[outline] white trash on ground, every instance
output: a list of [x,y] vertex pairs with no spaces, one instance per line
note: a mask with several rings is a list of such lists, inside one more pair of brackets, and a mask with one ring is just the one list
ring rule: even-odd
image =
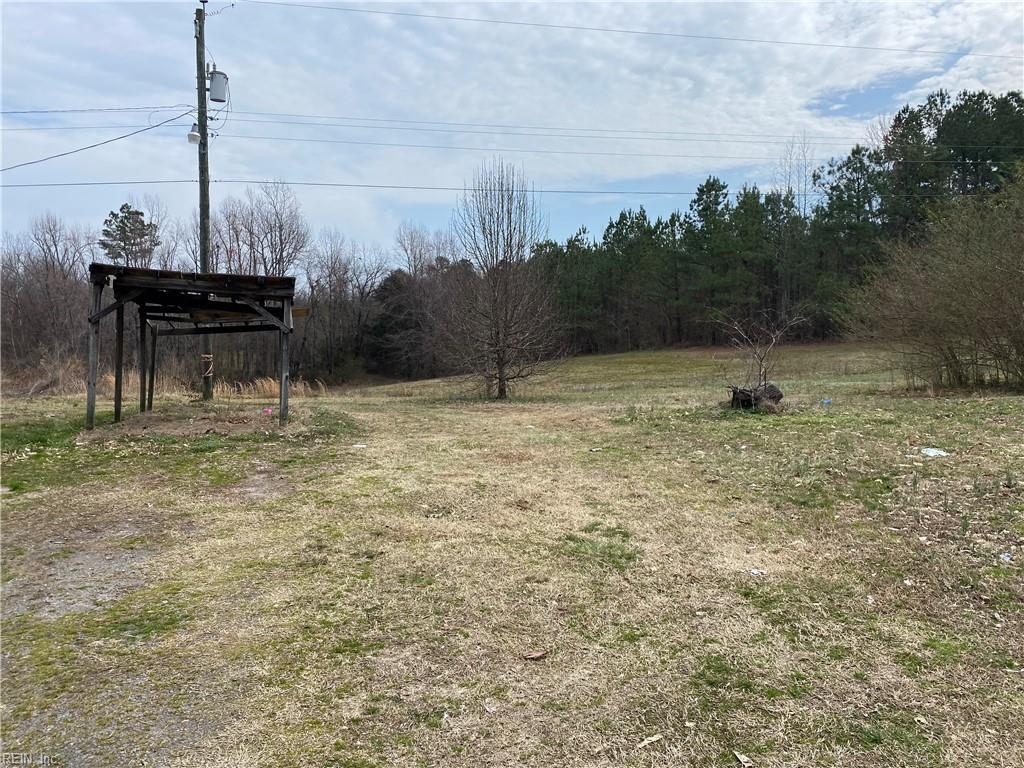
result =
[[941,449],[929,447],[925,447],[920,449],[920,453],[927,457],[945,457],[951,455],[945,451]]

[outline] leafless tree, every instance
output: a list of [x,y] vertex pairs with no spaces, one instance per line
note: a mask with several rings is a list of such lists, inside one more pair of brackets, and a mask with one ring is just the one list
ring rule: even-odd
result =
[[867,144],[870,148],[878,150],[884,149],[886,142],[886,138],[889,134],[893,123],[892,115],[879,115],[868,125],[867,132]]
[[328,229],[322,232],[304,260],[305,278],[311,315],[305,326],[300,358],[309,365],[329,375],[338,375],[343,367],[353,359],[364,355],[366,332],[372,322],[376,308],[374,294],[387,272],[387,259],[380,248],[350,244],[338,230]]
[[349,263],[345,252],[346,242],[343,234],[334,229],[325,229],[309,252],[304,262],[305,278],[311,315],[305,323],[303,339],[299,355],[300,360],[315,358],[318,365],[329,375],[335,375],[341,359],[343,336],[346,330],[344,320],[346,313],[344,308],[349,280]]
[[179,267],[179,253],[183,248],[184,231],[179,223],[170,219],[166,205],[162,199],[154,195],[146,194],[140,199],[130,196],[128,202],[134,208],[143,212],[146,222],[152,226],[150,237],[153,243],[149,266],[160,269],[174,269]]
[[212,227],[213,265],[215,270],[246,274],[283,275],[290,273],[311,246],[311,235],[297,199],[291,189],[284,184],[268,184],[246,190],[245,200],[227,197],[222,203]]
[[732,346],[742,354],[747,363],[747,368],[744,385],[755,390],[762,390],[768,386],[777,363],[778,346],[793,329],[807,321],[800,315],[785,317],[771,311],[764,311],[748,319],[739,319],[720,314],[715,320],[726,333]]
[[354,357],[362,357],[364,353],[366,331],[372,321],[376,306],[373,300],[374,293],[389,270],[385,252],[377,246],[360,245],[352,250],[350,276],[350,296],[351,318],[350,323],[352,330],[351,350]]
[[446,350],[457,366],[483,379],[489,395],[503,400],[509,396],[509,384],[535,374],[556,354],[559,340],[551,292],[536,263],[530,260],[534,248],[545,236],[546,227],[536,199],[522,171],[498,158],[479,168],[470,187],[464,191],[453,214],[452,231],[462,255],[471,267],[457,272],[445,304],[441,326]]
[[991,197],[967,196],[947,202],[929,223],[921,243],[895,242],[885,246],[887,259],[851,297],[847,329],[860,338],[884,344],[898,355],[910,383],[924,381],[931,389],[993,385],[1024,386],[1024,226],[1024,180],[1019,178]]
[[407,376],[434,376],[446,371],[439,354],[437,318],[442,314],[443,298],[448,293],[445,287],[452,270],[456,249],[451,232],[435,231],[404,222],[396,231],[394,257],[403,267],[393,270],[382,282],[375,296],[384,325],[375,334],[374,343],[381,367],[392,373]]
[[775,185],[782,193],[789,192],[793,195],[800,214],[806,218],[812,207],[812,194],[814,190],[813,175],[815,168],[813,149],[806,133],[790,138],[784,148],[775,170]]
[[0,321],[5,375],[18,370],[27,372],[40,381],[36,388],[55,385],[67,375],[78,359],[84,337],[83,319],[88,309],[86,270],[95,248],[95,235],[84,228],[71,226],[49,212],[33,220],[27,234],[3,237]]
[[247,189],[247,198],[253,222],[250,234],[252,256],[263,275],[286,275],[297,264],[310,244],[311,238],[309,228],[301,212],[301,206],[290,188],[281,184],[263,184],[257,190]]

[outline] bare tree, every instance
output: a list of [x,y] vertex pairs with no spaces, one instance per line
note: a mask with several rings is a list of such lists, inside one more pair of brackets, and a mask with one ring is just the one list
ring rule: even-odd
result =
[[881,150],[885,148],[886,144],[886,138],[889,134],[893,124],[893,120],[892,115],[880,115],[868,125],[867,132],[867,145],[871,148],[877,150]]
[[813,154],[813,148],[805,132],[798,136],[793,136],[784,147],[775,170],[775,186],[782,193],[792,193],[801,216],[806,218],[812,208],[812,197],[814,190],[813,175],[815,168],[815,160]]
[[351,313],[350,324],[352,329],[351,352],[354,357],[364,357],[366,332],[373,318],[377,306],[373,300],[375,291],[388,272],[387,258],[385,252],[380,247],[361,245],[353,249],[351,256],[350,281],[350,309]]
[[146,194],[140,199],[130,195],[128,202],[134,208],[141,211],[151,228],[151,239],[153,246],[149,266],[161,269],[176,269],[179,265],[179,252],[184,245],[183,240],[184,233],[179,223],[170,219],[166,205],[162,199],[154,195]]
[[311,315],[305,324],[305,331],[299,357],[304,361],[311,355],[314,364],[330,376],[335,374],[341,358],[344,327],[344,304],[349,282],[349,267],[345,252],[346,242],[343,234],[333,229],[324,229],[309,252],[304,262],[306,284]]
[[450,232],[434,231],[404,222],[396,231],[392,261],[400,264],[381,279],[373,294],[373,322],[369,327],[367,355],[376,371],[406,377],[437,376],[448,371],[439,352],[438,323],[442,314],[443,298],[450,293],[445,287],[452,273],[456,250]]
[[305,276],[311,315],[305,326],[301,359],[330,376],[336,375],[353,359],[364,356],[367,331],[374,319],[377,308],[375,293],[388,270],[385,254],[379,248],[350,244],[338,230],[324,229],[304,260]]
[[312,238],[298,201],[291,189],[284,184],[267,184],[248,189],[244,200],[230,197],[223,201],[213,223],[212,233],[214,270],[244,274],[287,275],[297,265],[310,247]]
[[909,382],[924,381],[933,391],[945,386],[968,387],[995,385],[1024,386],[1024,226],[1024,178],[1018,178],[993,196],[967,196],[946,202],[929,222],[921,242],[893,242],[885,246],[887,259],[869,274],[869,279],[852,294],[846,326],[855,336],[882,344],[898,355]]
[[537,263],[531,261],[532,250],[545,237],[546,227],[534,195],[521,171],[497,158],[483,165],[475,174],[473,184],[462,194],[452,219],[452,232],[469,268],[456,271],[449,300],[445,301],[441,327],[447,352],[453,356],[455,365],[482,378],[491,397],[507,399],[510,383],[534,375],[555,356],[559,337],[551,293]]
[[798,315],[786,317],[771,311],[764,311],[748,319],[737,319],[722,314],[715,320],[729,337],[731,345],[742,354],[747,364],[744,387],[731,386],[734,406],[751,407],[758,406],[765,400],[775,403],[782,399],[782,393],[771,381],[777,362],[778,346],[793,329],[807,321],[804,317]]
[[48,212],[34,220],[27,234],[19,236],[4,236],[2,249],[0,319],[4,368],[5,374],[19,370],[28,372],[37,380],[36,389],[59,384],[77,361],[84,337],[82,318],[88,310],[87,267],[95,248],[95,236],[85,229],[69,225]]

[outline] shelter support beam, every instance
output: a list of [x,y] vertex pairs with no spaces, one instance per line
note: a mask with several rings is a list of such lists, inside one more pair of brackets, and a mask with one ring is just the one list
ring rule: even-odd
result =
[[242,333],[268,331],[279,331],[278,326],[266,325],[219,325],[215,326],[182,327],[160,330],[160,336],[183,336],[221,334],[230,333]]
[[288,411],[289,404],[290,372],[289,347],[292,325],[292,304],[291,299],[283,299],[283,328],[280,333],[280,384],[279,417],[281,426],[287,425],[289,416]]
[[139,305],[138,360],[139,396],[139,409],[140,413],[146,412],[146,376],[147,372],[146,359],[147,355],[146,342],[146,332],[147,326],[145,306]]
[[265,308],[253,300],[245,298],[240,298],[239,302],[249,307],[262,317],[267,321],[281,329],[282,333],[290,333],[291,329],[291,299],[283,299],[282,319],[279,319]]
[[157,340],[160,333],[158,328],[154,326],[150,326],[151,340],[149,360],[148,390],[146,411],[152,411],[155,382]]
[[122,307],[127,303],[134,301],[137,297],[143,293],[142,289],[136,289],[121,297],[116,299],[114,303],[96,311],[89,317],[89,322],[97,322],[112,312]]
[[[98,371],[99,339],[99,321],[90,321],[88,340],[87,400],[86,429],[93,429],[95,425],[96,390]],[[93,283],[92,314],[96,314],[100,309],[102,299],[103,283]]]
[[116,306],[115,336],[114,383],[114,422],[120,422],[122,417],[123,380],[124,326],[124,303]]

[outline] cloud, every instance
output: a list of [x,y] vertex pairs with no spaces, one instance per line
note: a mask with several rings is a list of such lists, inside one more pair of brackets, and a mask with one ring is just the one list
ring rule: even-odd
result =
[[[904,100],[918,101],[937,87],[1006,90],[1022,85],[1022,61],[668,38],[443,21],[238,3],[208,20],[207,44],[219,67],[230,75],[233,113],[210,149],[212,176],[221,178],[460,186],[487,152],[233,138],[242,135],[494,148],[699,155],[696,159],[506,153],[542,188],[690,190],[712,172],[733,183],[770,177],[771,160],[719,159],[708,155],[773,158],[781,154],[785,137],[805,133],[815,138],[815,156],[842,155],[878,113],[892,113]],[[182,3],[3,5],[3,109],[190,103],[194,101],[193,6]],[[387,5],[389,9],[600,27],[664,30],[711,35],[1022,55],[1024,11],[1016,4],[945,3],[462,4]],[[99,149],[4,174],[5,182],[195,178],[195,148],[184,141],[185,126],[152,131]],[[352,238],[387,243],[397,222],[418,218],[430,227],[445,225],[455,193],[296,188],[313,229],[334,225]],[[130,193],[157,192],[175,215],[187,216],[194,205],[195,187],[6,190],[2,205],[5,229],[22,229],[33,215],[46,209],[94,226]],[[611,196],[572,198],[545,195],[555,237],[565,237],[583,223],[596,231],[625,205],[645,202],[652,214],[686,206],[686,199]],[[447,133],[448,126],[363,121],[364,129],[248,122],[275,118],[241,113],[259,112],[594,129],[605,131],[509,130],[590,137],[497,135],[499,129],[465,127],[478,133]],[[4,163],[43,156],[124,132],[108,129],[3,133]],[[146,124],[149,114],[46,115],[49,125]],[[699,136],[650,134],[651,140],[600,138],[618,130],[705,132]],[[44,119],[8,117],[4,127],[39,125]],[[245,188],[215,184],[214,201]],[[774,139],[726,134],[772,134]]]

